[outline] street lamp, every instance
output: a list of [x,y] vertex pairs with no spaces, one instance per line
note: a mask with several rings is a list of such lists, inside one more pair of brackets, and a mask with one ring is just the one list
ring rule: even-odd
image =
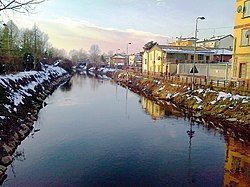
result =
[[127,61],[127,65],[129,65],[129,53],[128,55],[129,51],[129,45],[133,44],[131,43],[127,43],[127,56],[128,60]]
[[205,17],[197,17],[196,20],[195,31],[195,35],[194,50],[194,58],[192,59],[194,59],[193,63],[193,67],[192,72],[193,70],[192,74],[193,72],[192,85],[192,90],[194,90],[194,86],[195,72],[195,61],[196,57],[195,59],[196,53],[197,40],[198,26],[198,21],[201,20],[205,20]]

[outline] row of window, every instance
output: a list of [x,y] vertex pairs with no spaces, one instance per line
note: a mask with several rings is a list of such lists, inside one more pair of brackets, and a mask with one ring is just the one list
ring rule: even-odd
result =
[[[198,60],[202,61],[202,59],[203,61],[205,56],[205,60],[208,61],[210,60],[210,56],[206,56],[204,55],[198,54]],[[190,58],[192,60],[194,60],[194,55],[191,55]],[[188,55],[185,55],[185,60],[188,60]],[[144,59],[144,63],[147,64],[147,59]],[[170,57],[171,59],[171,55],[174,55],[172,54],[168,54]]]

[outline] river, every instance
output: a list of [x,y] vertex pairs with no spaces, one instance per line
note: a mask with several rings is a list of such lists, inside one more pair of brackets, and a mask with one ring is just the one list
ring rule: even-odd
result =
[[[82,75],[75,75],[69,84],[59,88],[45,101],[49,104],[41,110],[33,132],[24,140],[15,153],[14,161],[7,171],[8,176],[3,185],[8,186],[220,186],[238,183],[249,182],[249,148],[242,143],[230,137],[226,138],[212,129],[208,129],[201,125],[193,124],[192,129],[194,133],[192,139],[187,133],[191,126],[189,121],[184,118],[174,116],[155,103],[107,80],[92,78]],[[248,173],[238,173],[238,167],[248,167]],[[232,176],[232,170],[238,174]]]

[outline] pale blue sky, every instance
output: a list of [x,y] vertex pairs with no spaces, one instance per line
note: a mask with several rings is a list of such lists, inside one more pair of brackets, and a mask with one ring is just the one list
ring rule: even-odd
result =
[[[234,25],[235,1],[231,0],[90,0],[51,0],[44,4],[37,9],[37,14],[30,16],[20,18],[16,18],[18,23],[22,26],[27,26],[36,23],[49,34],[52,43],[57,47],[65,48],[69,50],[72,48],[84,48],[86,51],[91,43],[99,44],[104,51],[113,50],[117,48],[124,48],[124,44],[126,40],[135,44],[134,46],[131,46],[131,50],[141,50],[143,43],[150,39],[159,40],[158,43],[166,43],[169,39],[179,36],[188,37],[193,36],[195,18],[198,16],[205,16],[207,20],[200,22],[200,28],[207,28],[230,27],[230,28],[201,30],[199,33],[200,38],[212,35],[227,34],[232,33],[232,27]],[[66,46],[59,42],[60,38],[69,40]],[[53,22],[57,23],[53,26]],[[75,39],[79,36],[79,40]],[[72,40],[69,39],[72,35]]]

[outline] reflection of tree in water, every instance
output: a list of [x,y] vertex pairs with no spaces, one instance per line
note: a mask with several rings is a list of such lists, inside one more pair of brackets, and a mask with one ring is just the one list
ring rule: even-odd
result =
[[72,83],[70,79],[69,81],[68,81],[60,87],[62,91],[66,91],[64,92],[69,91],[70,91],[72,87]]
[[99,77],[95,77],[94,79],[94,77],[90,79],[90,85],[93,90],[96,91],[103,82],[103,80],[98,78]]
[[16,173],[14,163],[14,161],[18,161],[23,162],[26,160],[24,149],[22,150],[18,150],[14,153],[13,157],[13,161],[11,165],[11,170],[13,174],[14,177],[16,177]]

